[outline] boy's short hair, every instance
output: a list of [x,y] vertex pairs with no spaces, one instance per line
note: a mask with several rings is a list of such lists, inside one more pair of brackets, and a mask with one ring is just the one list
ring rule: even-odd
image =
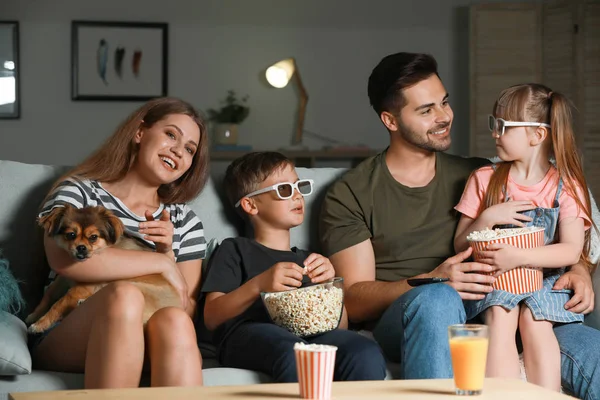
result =
[[276,171],[284,168],[289,165],[293,166],[293,162],[284,155],[278,152],[252,152],[236,159],[227,168],[224,180],[224,185],[226,194],[229,200],[232,205],[251,192],[258,190],[260,184]]

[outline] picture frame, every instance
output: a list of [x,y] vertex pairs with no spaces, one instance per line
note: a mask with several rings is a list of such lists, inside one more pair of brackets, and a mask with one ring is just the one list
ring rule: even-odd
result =
[[88,21],[77,20],[72,22],[72,100],[145,101],[153,98],[167,96],[168,88],[168,23]]
[[19,21],[8,21],[0,20],[0,119],[16,119],[20,118],[21,111],[20,86],[19,36]]

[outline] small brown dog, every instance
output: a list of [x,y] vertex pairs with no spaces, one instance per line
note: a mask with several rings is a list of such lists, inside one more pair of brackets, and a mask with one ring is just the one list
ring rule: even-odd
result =
[[[84,261],[96,253],[110,246],[114,246],[125,249],[152,251],[152,249],[125,235],[123,223],[113,213],[101,206],[78,209],[68,204],[64,207],[57,207],[38,221],[47,234],[51,237],[76,260]],[[59,275],[48,287],[39,305],[26,319],[26,323],[31,324],[27,330],[31,333],[40,333],[45,331],[76,308],[78,304],[106,286],[110,282],[89,284],[73,282]],[[181,307],[181,299],[174,288],[159,273],[120,281],[130,283],[139,288],[145,299],[143,317],[144,325],[154,312],[162,308],[172,306]]]

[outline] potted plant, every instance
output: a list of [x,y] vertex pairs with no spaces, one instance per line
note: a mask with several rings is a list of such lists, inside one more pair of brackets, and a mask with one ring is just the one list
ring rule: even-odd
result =
[[249,113],[249,107],[246,105],[248,98],[247,94],[239,100],[234,90],[229,90],[225,99],[221,101],[221,107],[217,109],[208,109],[208,119],[215,124],[213,133],[214,135],[214,143],[220,145],[233,145],[237,144],[238,132],[238,125],[246,119]]

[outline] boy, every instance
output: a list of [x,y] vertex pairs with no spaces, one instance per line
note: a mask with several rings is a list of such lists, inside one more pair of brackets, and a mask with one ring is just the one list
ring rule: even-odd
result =
[[[214,331],[213,338],[217,347],[219,361],[223,366],[256,370],[266,373],[277,382],[297,382],[297,377],[293,345],[298,341],[338,346],[334,376],[334,380],[377,380],[385,378],[385,362],[377,343],[351,331],[338,329],[304,340],[271,322],[260,298],[260,293],[288,290],[302,286],[303,278],[315,283],[323,282],[333,278],[335,273],[329,259],[321,255],[290,247],[290,229],[301,224],[304,218],[304,196],[312,194],[312,180],[299,180],[291,161],[281,154],[274,152],[249,153],[234,161],[226,171],[225,186],[228,197],[237,211],[249,219],[255,234],[254,240],[241,237],[225,239],[211,258],[202,292],[206,294],[204,321],[207,328]],[[345,314],[341,326],[347,324]]]

